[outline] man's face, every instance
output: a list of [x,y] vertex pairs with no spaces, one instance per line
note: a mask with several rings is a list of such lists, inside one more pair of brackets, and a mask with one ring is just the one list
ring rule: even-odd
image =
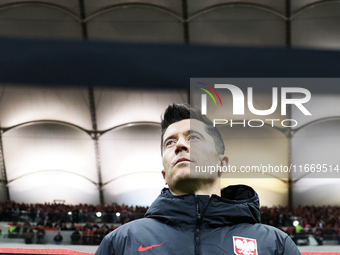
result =
[[[220,164],[220,157],[217,153],[213,138],[206,132],[206,124],[196,119],[185,119],[169,126],[164,134],[162,149],[163,149],[163,162],[164,170],[162,171],[164,179],[169,186],[170,190],[179,183],[186,183],[182,181],[190,178],[190,166],[193,170],[197,166],[216,166],[216,164]],[[214,176],[204,172],[204,178],[209,177],[207,178],[217,177],[217,172]]]

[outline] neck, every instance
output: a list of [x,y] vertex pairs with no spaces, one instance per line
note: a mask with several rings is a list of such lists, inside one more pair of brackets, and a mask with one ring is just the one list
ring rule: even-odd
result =
[[178,196],[193,193],[197,195],[208,195],[210,196],[214,194],[220,196],[221,196],[220,185],[220,179],[218,178],[214,179],[213,178],[209,179],[192,179],[188,180],[184,183],[178,183],[174,186],[169,188],[170,191],[173,195]]

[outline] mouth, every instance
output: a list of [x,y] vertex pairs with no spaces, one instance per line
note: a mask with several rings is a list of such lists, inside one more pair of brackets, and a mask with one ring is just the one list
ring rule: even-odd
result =
[[188,163],[192,162],[188,159],[184,157],[182,157],[178,159],[177,160],[174,165],[176,165],[183,162],[188,162]]

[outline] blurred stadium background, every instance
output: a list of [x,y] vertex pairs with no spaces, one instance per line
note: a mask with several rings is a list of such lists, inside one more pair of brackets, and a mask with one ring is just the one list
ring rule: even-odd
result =
[[[159,124],[161,115],[167,105],[174,103],[190,103],[189,77],[240,77],[243,68],[245,77],[273,77],[288,76],[321,77],[337,77],[337,51],[340,47],[340,1],[290,0],[207,1],[199,0],[47,0],[31,1],[1,0],[0,5],[0,32],[3,57],[0,78],[0,152],[1,167],[0,200],[6,209],[6,201],[11,200],[18,204],[31,204],[60,203],[73,205],[86,204],[94,205],[79,225],[90,219],[102,224],[103,220],[95,213],[107,205],[149,206],[164,185],[160,172],[162,165],[159,149],[160,137]],[[242,161],[241,155],[255,155],[260,159],[268,159],[271,164],[288,164],[323,163],[331,165],[339,164],[339,145],[340,103],[338,91],[326,86],[308,105],[314,117],[305,121],[293,108],[290,116],[301,119],[301,125],[294,130],[294,135],[283,130],[265,128],[257,131],[256,139],[249,140],[254,134],[248,129],[230,134],[225,127],[220,127],[228,148],[231,161]],[[338,223],[340,215],[340,203],[336,195],[340,190],[340,179],[311,179],[288,176],[285,182],[277,178],[263,179],[222,179],[223,186],[240,182],[253,186],[260,196],[262,205],[271,208],[297,206],[326,206]],[[18,207],[14,206],[2,225],[0,241],[5,244],[19,242],[6,236],[9,227],[6,223],[30,217]],[[211,56],[205,64],[210,65],[218,55],[229,63],[220,69],[215,65],[200,68],[210,69],[210,72],[194,72],[195,62],[202,62]],[[92,60],[97,66],[81,70],[78,63]],[[112,225],[121,225],[121,217],[113,211]],[[330,242],[336,244],[338,236],[333,223]],[[45,243],[52,243],[55,230],[45,237]],[[259,62],[268,70],[256,73]],[[37,206],[37,221],[31,221],[33,226],[37,225],[41,206]],[[44,69],[44,62],[52,64],[53,70]],[[257,59],[251,65],[241,62],[248,59]],[[72,222],[72,215],[67,213],[65,219]],[[115,66],[107,65],[117,57]],[[244,164],[252,165],[254,157]],[[44,223],[48,220],[48,212],[45,212]],[[297,219],[303,226],[303,220],[300,215]],[[216,58],[218,64],[224,63],[220,58]],[[65,239],[71,235],[63,232]],[[66,63],[67,71],[60,63]],[[107,74],[102,77],[95,81],[102,73]],[[144,66],[141,59],[149,62]]]

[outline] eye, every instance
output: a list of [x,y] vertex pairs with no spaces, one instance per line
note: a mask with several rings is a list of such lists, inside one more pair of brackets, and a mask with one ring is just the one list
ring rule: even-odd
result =
[[189,138],[189,140],[196,140],[201,138],[197,135],[190,135]]
[[166,142],[165,145],[167,147],[172,145],[176,142],[174,140],[170,140]]

